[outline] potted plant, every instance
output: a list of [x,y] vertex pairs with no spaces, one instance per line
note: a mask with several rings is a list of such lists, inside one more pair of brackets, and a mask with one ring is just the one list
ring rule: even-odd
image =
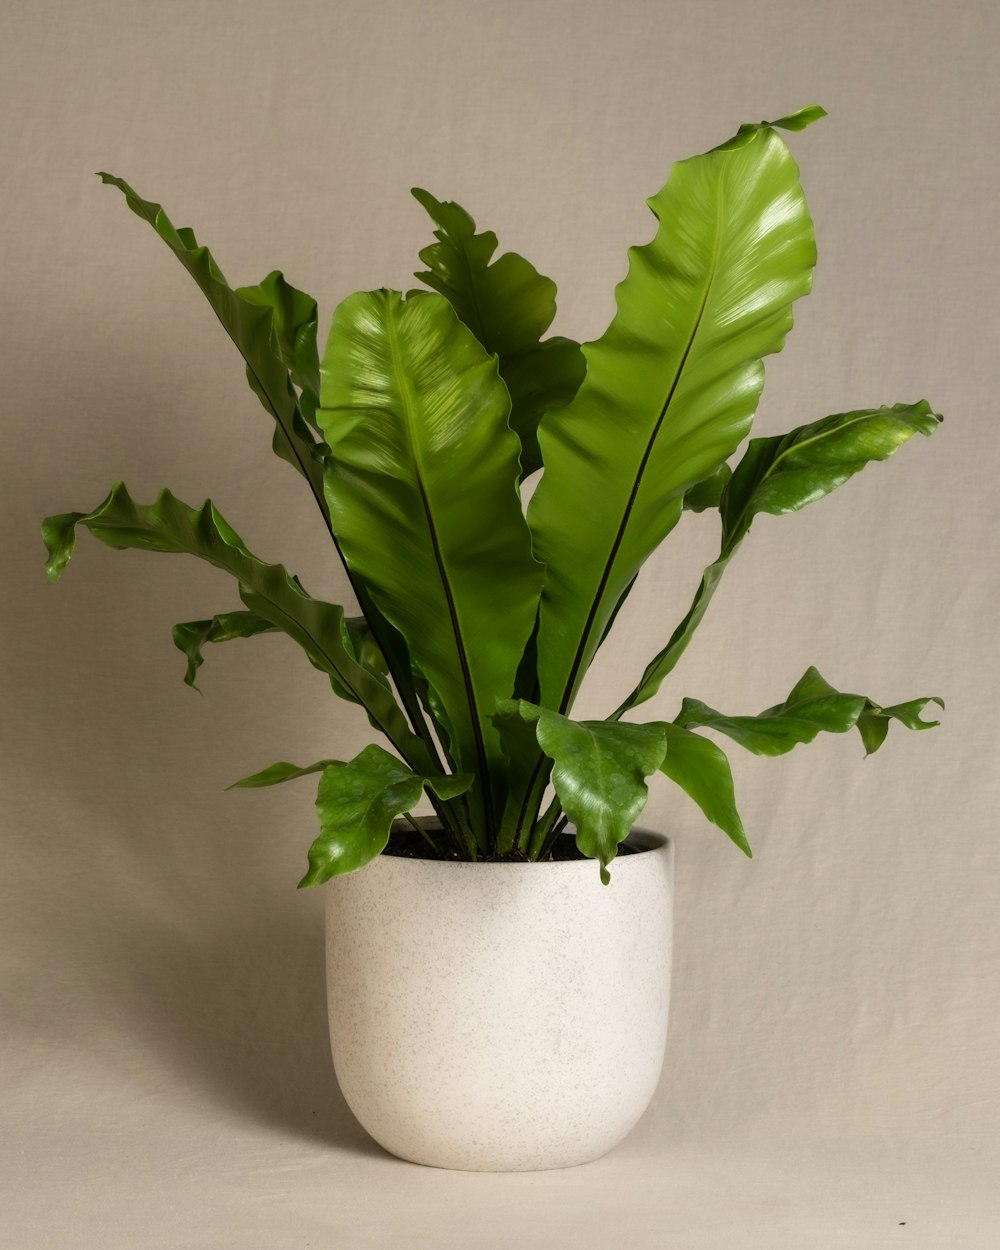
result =
[[[208,250],[119,178],[102,174],[167,244],[198,284],[246,361],[248,382],[274,422],[273,447],[306,481],[360,606],[359,617],[311,596],[294,575],[253,555],[210,500],[194,509],[164,490],[151,505],[136,503],[120,482],[94,511],[48,517],[43,526],[50,578],[61,576],[81,525],[108,546],[194,554],[233,576],[243,607],[174,628],[192,686],[206,645],[278,630],[294,637],[340,698],[359,705],[393,750],[369,744],[353,760],[274,765],[237,783],[252,788],[317,774],[319,828],[301,887],[327,882],[331,1026],[335,1065],[349,1103],[370,1133],[401,1157],[454,1168],[505,1169],[565,1166],[599,1156],[633,1127],[651,1097],[663,1061],[669,976],[671,845],[663,835],[635,830],[653,773],[663,773],[749,856],[726,754],[700,730],[711,729],[758,755],[779,755],[821,733],[858,730],[868,754],[880,748],[892,721],[920,730],[927,697],[890,705],[835,689],[811,667],[782,701],[757,715],[731,714],[686,697],[672,720],[624,719],[657,692],[682,655],[756,515],[796,512],[941,420],[924,400],[824,416],[779,437],[752,438],[733,469],[728,462],[748,434],[763,384],[763,357],[782,349],[796,299],[809,292],[816,245],[797,167],[778,130],[799,131],[824,114],[814,105],[774,122],[743,126],[728,143],[678,164],[650,205],[660,224],[652,242],[633,248],[609,329],[587,345],[544,336],[555,316],[554,285],[518,254],[504,254],[459,205],[413,190],[434,222],[436,241],[421,252],[423,292],[383,290],[350,294],[337,309],[321,356],[315,302],[274,271],[256,286],[231,289]],[[717,515],[721,542],[685,616],[633,688],[604,720],[576,721],[571,713],[582,682],[644,562],[688,511]],[[534,489],[525,509],[520,486],[531,477]],[[413,815],[425,796],[434,816]]]

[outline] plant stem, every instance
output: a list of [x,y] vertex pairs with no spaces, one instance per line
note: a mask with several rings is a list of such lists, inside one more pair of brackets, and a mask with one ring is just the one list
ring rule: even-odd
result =
[[410,813],[403,813],[404,818],[410,825],[424,840],[439,857],[440,855],[440,850],[420,824],[412,817]]
[[561,811],[561,806],[557,797],[553,799],[546,811],[536,822],[532,829],[526,850],[530,860],[536,861],[542,858],[548,837],[555,822]]
[[564,813],[560,819],[555,822],[544,842],[538,858],[542,861],[550,854],[557,839],[568,823],[568,818]]

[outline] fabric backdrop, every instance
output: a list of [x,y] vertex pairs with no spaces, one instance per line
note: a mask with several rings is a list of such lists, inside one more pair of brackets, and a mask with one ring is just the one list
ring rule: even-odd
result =
[[[255,0],[7,0],[0,11],[3,484],[2,784],[0,1245],[6,1249],[528,1246],[983,1248],[998,1245],[998,888],[997,573],[1000,458],[994,400],[998,321],[997,7],[988,0],[841,0],[837,3],[717,0],[335,0],[270,4]],[[559,331],[586,340],[604,332],[630,244],[647,241],[655,227],[645,203],[677,160],[720,143],[743,123],[820,102],[829,118],[790,139],[817,228],[819,268],[783,354],[770,360],[755,432],[776,433],[836,411],[928,397],[946,423],[796,517],[759,519],[676,675],[647,710],[670,717],[685,693],[727,710],[753,712],[781,700],[809,663],[836,685],[889,703],[933,693],[948,701],[941,728],[914,735],[894,726],[882,751],[866,761],[857,736],[829,736],[775,761],[730,752],[754,858],[750,863],[671,786],[655,783],[643,822],[678,839],[675,976],[668,1058],[654,1105],[629,1140],[602,1162],[567,1172],[504,1177],[439,1172],[391,1160],[354,1125],[332,1078],[323,1014],[322,891],[295,892],[314,827],[312,782],[261,792],[223,792],[230,781],[279,759],[348,758],[371,739],[364,717],[336,700],[289,641],[270,637],[214,649],[202,671],[204,698],[185,687],[169,627],[239,605],[225,577],[190,560],[107,550],[84,533],[62,584],[46,585],[37,523],[45,513],[92,509],[119,477],[144,501],[165,484],[191,503],[210,495],[255,552],[290,565],[316,593],[346,603],[346,584],[299,478],[269,453],[271,429],[209,307],[162,244],[92,172],[114,171],[209,243],[233,283],[251,283],[276,266],[320,300],[323,335],[336,302],[355,289],[408,285],[430,226],[407,192],[415,184],[457,201],[560,284]],[[685,610],[716,536],[708,516],[688,519],[643,575],[579,702],[582,715],[612,708]]]

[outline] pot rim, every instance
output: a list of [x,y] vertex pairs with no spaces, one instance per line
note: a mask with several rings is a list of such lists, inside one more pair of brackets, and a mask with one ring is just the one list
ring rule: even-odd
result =
[[[485,869],[511,870],[518,869],[568,869],[573,868],[590,870],[599,861],[595,858],[543,861],[511,861],[440,859],[429,857],[386,854],[383,850],[376,859],[423,865],[428,868]],[[649,852],[672,853],[673,839],[659,831],[635,825],[621,844],[635,848],[637,855]],[[441,827],[434,816],[421,816],[414,819],[423,827],[440,831]],[[635,856],[617,856],[611,862],[611,872],[629,863]],[[409,822],[401,817],[392,822],[392,832],[410,829]],[[569,824],[560,837],[574,837],[573,826]]]

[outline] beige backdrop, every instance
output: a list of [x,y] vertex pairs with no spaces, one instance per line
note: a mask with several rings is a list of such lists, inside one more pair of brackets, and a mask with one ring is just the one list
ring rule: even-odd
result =
[[[1000,1245],[998,1094],[997,480],[997,7],[988,0],[744,4],[734,0],[336,0],[314,3],[5,0],[0,17],[3,305],[3,830],[0,1244],[6,1250],[365,1247],[869,1248],[984,1248]],[[416,183],[459,202],[561,284],[559,330],[586,339],[604,331],[629,244],[648,240],[654,224],[644,204],[676,160],[722,141],[740,124],[819,101],[831,116],[792,142],[816,224],[820,266],[784,353],[771,361],[757,432],[772,433],[851,407],[929,397],[947,422],[796,518],[761,518],[672,685],[650,708],[667,716],[685,692],[736,712],[776,703],[811,662],[836,684],[889,702],[940,692],[949,704],[940,730],[891,734],[881,754],[864,762],[858,738],[830,737],[775,761],[731,753],[755,860],[749,863],[666,784],[655,786],[645,820],[679,840],[675,985],[668,1062],[654,1105],[634,1135],[605,1161],[570,1172],[507,1177],[437,1173],[388,1158],[353,1123],[332,1080],[324,1026],[320,892],[295,892],[313,826],[311,783],[264,793],[222,792],[231,780],[274,761],[353,755],[370,737],[363,718],[333,699],[291,643],[269,638],[217,648],[203,668],[204,698],[184,687],[171,625],[239,605],[226,578],[189,560],[108,551],[84,534],[62,585],[46,585],[37,522],[45,513],[94,507],[119,477],[143,500],[165,484],[193,503],[210,494],[255,551],[286,562],[320,593],[343,601],[345,584],[298,477],[269,454],[269,425],[211,311],[165,248],[92,171],[118,172],[210,243],[233,282],[252,282],[277,265],[319,298],[323,319],[353,289],[407,285],[429,227],[407,190]],[[691,518],[639,586],[580,706],[606,713],[684,611],[714,538],[709,518]]]

